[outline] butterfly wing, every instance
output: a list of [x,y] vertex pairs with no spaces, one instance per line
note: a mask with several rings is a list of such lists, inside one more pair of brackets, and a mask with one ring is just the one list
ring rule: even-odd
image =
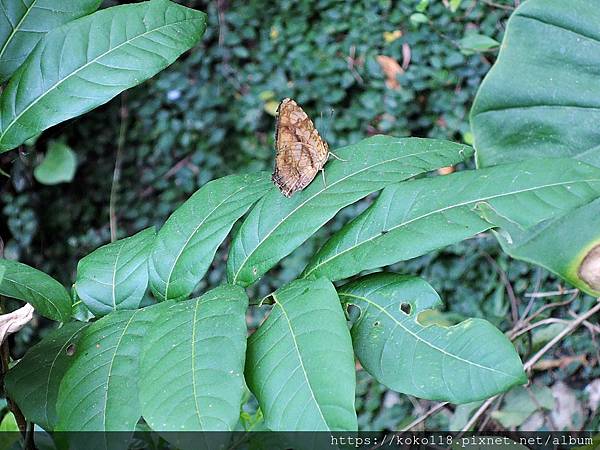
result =
[[294,192],[304,189],[313,179],[326,162],[328,157],[328,147],[326,142],[321,138],[312,121],[297,103],[290,99],[284,99],[278,109],[278,119],[276,129],[276,154],[275,167],[272,179],[283,194],[287,197],[291,196]]

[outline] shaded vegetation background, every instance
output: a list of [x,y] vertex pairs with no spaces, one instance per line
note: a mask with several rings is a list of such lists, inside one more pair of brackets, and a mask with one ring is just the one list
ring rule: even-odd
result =
[[[1,231],[6,255],[50,273],[66,285],[73,283],[77,260],[110,240],[109,209],[112,191],[118,238],[152,225],[160,227],[168,215],[205,182],[227,174],[271,169],[274,155],[274,112],[280,98],[294,97],[313,118],[332,149],[377,133],[440,138],[470,143],[468,112],[477,88],[496,57],[496,50],[467,55],[459,41],[473,32],[500,40],[514,1],[408,1],[371,0],[360,2],[283,0],[179,1],[209,13],[209,28],[200,45],[153,79],[87,115],[47,131],[33,144],[0,156],[0,165],[11,177],[0,177]],[[449,325],[468,317],[485,317],[504,331],[510,330],[529,307],[530,312],[552,304],[537,317],[551,320],[515,341],[524,361],[562,329],[561,321],[589,308],[593,300],[572,291],[544,270],[503,256],[491,234],[483,234],[471,240],[392,267],[394,271],[423,275],[438,291],[446,303],[444,311],[429,318]],[[600,420],[595,413],[600,398],[599,359],[595,324],[587,323],[546,355],[545,365],[535,367],[533,388],[513,390],[485,423],[486,429],[600,429]],[[357,402],[361,430],[398,430],[428,409],[430,403],[385,390],[359,368]],[[308,259],[330,234],[367,206],[372,197],[344,210],[312,239],[286,259],[248,292],[257,299],[299,275]],[[49,187],[39,184],[32,175],[52,139],[67,143],[77,153],[78,165],[74,181]],[[447,408],[424,423],[427,429],[461,429],[476,405]],[[37,322],[13,339],[16,356],[44,334],[44,323]],[[224,280],[226,246],[219,253],[199,292]],[[114,185],[115,163],[120,167],[118,182]],[[450,6],[461,3],[455,12]]]

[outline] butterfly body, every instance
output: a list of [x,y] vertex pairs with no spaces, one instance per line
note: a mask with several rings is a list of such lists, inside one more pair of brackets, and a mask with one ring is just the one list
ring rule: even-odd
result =
[[294,100],[286,98],[279,104],[276,129],[276,150],[275,167],[272,179],[284,196],[289,197],[295,192],[302,190],[312,181],[328,160],[329,154],[328,144],[320,136],[311,119]]

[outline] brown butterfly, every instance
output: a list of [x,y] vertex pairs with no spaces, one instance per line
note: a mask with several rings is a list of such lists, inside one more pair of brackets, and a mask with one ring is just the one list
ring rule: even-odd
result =
[[276,153],[274,173],[272,175],[272,180],[285,197],[289,197],[295,192],[304,189],[315,177],[319,170],[322,170],[330,154],[327,142],[321,138],[311,119],[295,101],[289,98],[284,98],[277,109],[277,119],[275,139],[276,143]]

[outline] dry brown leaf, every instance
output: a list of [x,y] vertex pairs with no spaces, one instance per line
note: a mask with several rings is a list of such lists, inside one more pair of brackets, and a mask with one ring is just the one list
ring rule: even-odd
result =
[[402,46],[402,53],[403,57],[401,66],[403,70],[407,70],[410,64],[411,58],[411,49],[408,43],[404,42]]
[[447,175],[452,173],[455,172],[455,167],[451,166],[446,166],[448,167],[443,167],[438,169],[437,171],[439,175]]
[[32,319],[34,310],[33,306],[27,303],[26,305],[8,314],[0,315],[0,344],[4,341],[9,334],[12,334],[17,332]]
[[404,71],[398,62],[394,59],[388,56],[382,55],[378,55],[376,59],[378,63],[382,69],[386,78],[386,86],[390,89],[398,90],[400,88],[400,84],[397,79],[398,76],[403,74]]

